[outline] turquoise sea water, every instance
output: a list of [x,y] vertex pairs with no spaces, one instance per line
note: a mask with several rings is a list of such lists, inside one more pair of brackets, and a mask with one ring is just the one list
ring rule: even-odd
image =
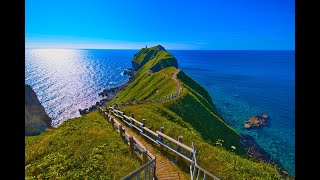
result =
[[[254,137],[258,144],[262,147],[287,170],[290,174],[294,175],[295,155],[294,143],[295,133],[295,103],[294,51],[198,51],[168,50],[178,59],[179,67],[208,90],[216,106],[217,110],[227,123],[243,134],[248,134]],[[65,50],[43,49],[26,49],[25,56],[25,82],[31,85],[45,109],[53,121],[52,125],[57,126],[69,118],[79,116],[78,110],[93,104],[101,99],[98,94],[103,88],[117,86],[125,82],[129,78],[122,75],[124,68],[131,67],[131,59],[138,50]],[[269,126],[257,129],[248,130],[244,129],[243,124],[249,117],[261,113],[266,113],[271,117]]]
[[[215,104],[218,112],[232,127],[242,134],[247,134],[252,136],[258,144],[285,168],[291,175],[295,175],[295,64],[294,51],[170,51],[178,60],[181,69],[207,89]],[[243,123],[251,117],[261,113],[265,113],[270,116],[269,126],[261,128],[248,130],[244,128]]]

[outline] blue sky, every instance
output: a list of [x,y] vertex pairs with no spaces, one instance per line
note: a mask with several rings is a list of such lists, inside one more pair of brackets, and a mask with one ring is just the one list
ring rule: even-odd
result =
[[94,48],[117,49],[140,49],[146,45],[150,46],[158,44],[162,44],[167,49],[195,49],[242,50],[261,49],[265,50],[274,49],[294,50],[295,43],[295,11],[294,0],[189,0],[161,0],[157,1],[143,0],[115,0],[26,0],[25,30],[26,40],[26,48]]

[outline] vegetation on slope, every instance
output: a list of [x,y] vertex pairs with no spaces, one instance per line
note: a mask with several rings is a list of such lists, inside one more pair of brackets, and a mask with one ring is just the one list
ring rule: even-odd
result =
[[149,60],[153,59],[157,60],[153,62],[152,67],[150,67],[150,69],[152,72],[156,72],[167,67],[173,66],[177,68],[178,68],[178,65],[177,60],[160,45],[149,48],[143,48],[136,54],[134,56],[132,63],[133,68],[136,70],[137,70],[144,66]]
[[78,118],[70,119],[66,121],[56,129],[51,129],[36,136],[25,136],[25,174],[26,179],[113,179],[119,179],[127,175],[140,166],[140,160],[136,157],[131,155],[129,147],[112,128],[102,116],[96,111]]
[[117,94],[116,98],[109,102],[109,104],[116,102],[121,103],[121,101],[152,99],[155,99],[160,97],[164,97],[174,93],[178,90],[178,88],[175,83],[175,81],[171,78],[174,71],[174,67],[166,68],[162,70],[152,74],[148,75],[147,70],[148,72],[148,64],[150,67],[153,61],[149,61],[146,65],[141,68],[136,74],[135,80],[127,87],[122,91]]
[[[165,133],[176,140],[180,134],[183,136],[183,143],[189,146],[193,142],[198,153],[197,160],[199,165],[215,175],[223,179],[282,179],[278,172],[278,169],[270,164],[261,162],[254,162],[243,156],[238,155],[232,151],[226,150],[225,146],[226,139],[221,139],[225,141],[214,145],[210,142],[204,139],[202,134],[195,129],[191,124],[184,121],[185,120],[160,103],[145,103],[141,104],[121,106],[121,111],[126,111],[127,114],[134,113],[135,119],[139,120],[146,119],[146,127],[154,131],[160,130],[160,127],[165,127]],[[190,154],[186,151],[181,151],[187,155]],[[238,149],[240,146],[234,145]],[[172,144],[171,143],[172,147],[177,147]],[[166,143],[170,144],[168,141]]]
[[[231,148],[231,145],[238,146],[237,153],[242,154],[244,153],[244,149],[240,145],[240,135],[233,129],[222,121],[218,114],[216,114],[213,102],[208,93],[204,88],[181,71],[180,71],[177,76],[179,82],[183,84],[184,88],[180,96],[177,100],[162,104],[165,108],[169,109],[187,123],[190,123],[194,129],[200,133],[204,139],[214,143],[219,139],[223,139],[227,148]],[[117,94],[116,98],[109,102],[108,104],[118,103],[119,104],[123,101],[134,100],[155,99],[164,97],[177,92],[178,86],[172,77],[174,73],[177,69],[175,68],[176,60],[175,58],[169,58],[172,60],[166,63],[171,67],[164,68],[155,73],[149,74],[149,69],[162,62],[162,57],[172,57],[162,46],[158,45],[150,48],[144,48],[133,57],[133,62],[145,63],[136,73],[135,80],[127,87],[122,91]],[[154,55],[147,62],[145,59],[146,55],[152,51]]]
[[[165,133],[176,139],[180,135],[184,135],[184,143],[190,146],[193,141],[198,152],[199,150],[198,163],[207,170],[220,177],[227,179],[278,179],[280,176],[276,167],[266,163],[260,163],[251,161],[245,158],[245,150],[240,144],[240,134],[231,127],[226,124],[216,112],[214,104],[208,93],[203,87],[193,80],[182,71],[177,74],[178,82],[183,85],[183,90],[178,99],[167,102],[157,103],[149,103],[121,106],[121,110],[124,110],[129,113],[134,113],[136,119],[140,120],[144,117],[147,121],[147,127],[155,131],[161,127],[165,127]],[[134,100],[155,99],[164,97],[177,92],[178,88],[177,83],[173,80],[172,76],[176,70],[175,60],[167,58],[168,62],[167,65],[161,68],[155,73],[151,73],[150,69],[156,64],[161,62],[161,58],[156,57],[166,57],[171,55],[159,46],[148,48],[144,48],[137,53],[133,59],[133,64],[140,64],[136,67],[135,80],[127,87],[118,93],[116,98],[107,103],[107,105],[116,103],[120,105],[122,101]],[[235,151],[230,147],[235,146]]]

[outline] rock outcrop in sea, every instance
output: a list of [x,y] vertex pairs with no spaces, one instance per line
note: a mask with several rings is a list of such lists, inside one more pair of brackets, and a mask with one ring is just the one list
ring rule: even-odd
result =
[[25,85],[25,135],[37,135],[44,131],[46,129],[51,127],[51,123],[52,121],[51,119],[45,111],[44,107],[41,104],[32,88],[28,85]]
[[267,121],[269,118],[270,117],[266,114],[262,113],[260,114],[259,114],[255,116],[250,117],[250,119],[244,123],[244,127],[247,129],[254,127],[266,126],[267,125]]

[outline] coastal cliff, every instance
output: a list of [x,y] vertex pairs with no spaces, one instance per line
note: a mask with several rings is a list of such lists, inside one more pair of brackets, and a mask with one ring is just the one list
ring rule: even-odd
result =
[[45,111],[44,107],[42,106],[33,90],[29,85],[25,85],[25,135],[37,135],[39,134],[47,128],[51,128],[51,119]]

